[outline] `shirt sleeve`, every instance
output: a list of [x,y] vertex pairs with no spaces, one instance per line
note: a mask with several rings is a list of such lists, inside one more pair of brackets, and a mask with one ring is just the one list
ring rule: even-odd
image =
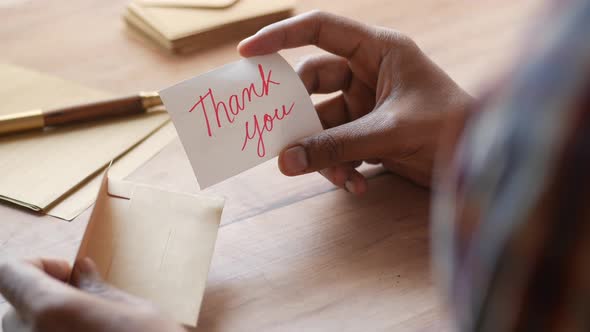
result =
[[468,117],[449,163],[441,172],[435,188],[433,203],[433,254],[435,270],[452,306],[452,311],[459,331],[590,331],[590,1],[558,1],[551,9],[553,18],[539,21],[511,73]]

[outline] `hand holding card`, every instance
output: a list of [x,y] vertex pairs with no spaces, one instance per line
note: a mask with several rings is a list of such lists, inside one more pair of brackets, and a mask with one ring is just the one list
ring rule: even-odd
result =
[[160,91],[160,95],[174,123],[202,190],[276,156],[288,144],[303,137],[319,132],[322,127],[313,105],[303,84],[288,63],[278,54],[248,58],[225,66]]

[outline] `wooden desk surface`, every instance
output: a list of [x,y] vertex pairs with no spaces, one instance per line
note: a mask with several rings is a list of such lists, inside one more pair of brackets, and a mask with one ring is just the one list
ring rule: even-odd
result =
[[[452,331],[438,298],[429,266],[428,192],[394,175],[371,171],[370,194],[358,199],[333,187],[316,174],[295,178],[282,177],[272,161],[211,189],[228,197],[209,277],[198,330],[208,331],[249,330],[341,330]],[[0,60],[30,67],[96,88],[123,94],[140,90],[155,90],[238,58],[233,41],[224,46],[187,56],[169,55],[129,34],[121,20],[124,3],[116,0],[38,1],[13,0],[0,5],[0,38],[2,45]],[[396,28],[414,37],[427,53],[469,91],[476,93],[485,82],[500,74],[518,45],[518,35],[541,0],[513,1],[387,0],[339,1],[299,0],[298,12],[319,8],[375,24]],[[0,203],[0,257],[44,256],[73,257],[88,217],[88,211],[70,223],[36,215]],[[153,159],[130,176],[134,180],[175,190],[196,191],[195,180],[178,141],[174,141]],[[292,64],[305,54],[319,52],[310,47],[282,52]],[[0,315],[8,308],[0,297]]]

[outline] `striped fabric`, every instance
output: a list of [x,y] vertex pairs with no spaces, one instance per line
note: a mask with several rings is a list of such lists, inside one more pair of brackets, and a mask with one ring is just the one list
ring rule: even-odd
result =
[[590,331],[590,0],[557,1],[551,9],[551,16],[538,24],[509,79],[503,81],[467,119],[449,166],[445,168],[436,185],[433,210],[434,265],[450,298],[459,331]]

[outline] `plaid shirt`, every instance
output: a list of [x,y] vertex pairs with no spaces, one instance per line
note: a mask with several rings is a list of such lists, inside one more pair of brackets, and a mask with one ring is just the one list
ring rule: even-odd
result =
[[535,28],[526,48],[508,80],[503,81],[468,117],[450,163],[442,173],[436,186],[433,211],[434,265],[447,292],[460,331],[590,331],[590,0],[555,2],[548,17]]

